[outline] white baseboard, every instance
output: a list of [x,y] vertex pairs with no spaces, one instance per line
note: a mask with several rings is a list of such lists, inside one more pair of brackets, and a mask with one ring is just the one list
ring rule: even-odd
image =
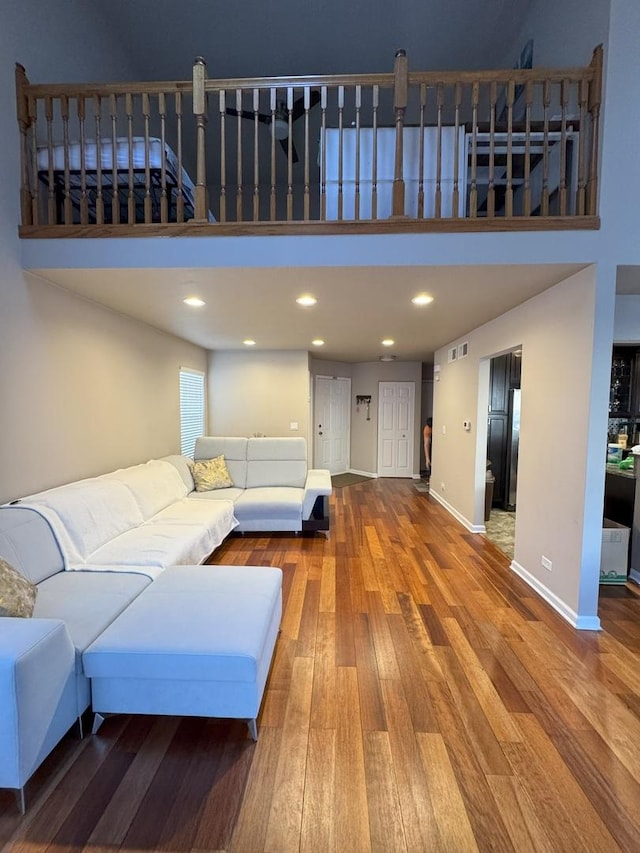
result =
[[637,584],[640,584],[640,571],[633,569],[633,568],[629,570],[629,580]]
[[583,617],[578,615],[574,610],[570,608],[539,580],[513,559],[510,568],[520,577],[544,600],[570,624],[575,628],[581,630],[586,630],[597,631],[601,630],[600,620],[597,616],[589,617]]
[[363,476],[373,478],[378,478],[378,474],[376,473],[369,472],[351,468],[349,468],[347,473],[351,473],[355,475]]
[[430,489],[429,493],[430,497],[434,498],[446,510],[469,531],[473,533],[485,533],[485,525],[474,525],[445,500],[445,499],[434,490]]
[[[549,589],[513,559],[510,568],[521,578],[544,600],[570,624],[576,629],[598,631],[602,629],[598,616],[588,617],[580,616],[570,608]],[[475,525],[463,516],[440,495],[433,490],[428,493],[468,530],[473,533],[486,533],[485,525]],[[640,583],[640,573],[636,573],[638,583]]]

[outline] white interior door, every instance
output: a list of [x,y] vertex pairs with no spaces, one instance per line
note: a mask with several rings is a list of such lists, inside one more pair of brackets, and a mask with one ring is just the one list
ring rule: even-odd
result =
[[413,472],[415,386],[414,382],[379,382],[378,430],[378,477],[413,477]]
[[348,470],[350,462],[350,394],[351,382],[349,378],[316,376],[315,382],[314,407],[315,414],[314,425],[314,467],[327,469],[333,474],[343,473]]

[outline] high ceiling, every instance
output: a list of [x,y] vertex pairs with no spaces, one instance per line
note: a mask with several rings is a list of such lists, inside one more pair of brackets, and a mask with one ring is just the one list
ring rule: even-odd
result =
[[[242,349],[244,338],[255,339],[257,349],[308,350],[320,358],[346,362],[371,361],[390,351],[400,360],[431,361],[434,351],[579,270],[579,265],[542,265],[534,267],[419,267],[172,269],[39,270],[39,275],[82,296],[209,349]],[[111,37],[117,39],[131,57],[140,80],[188,79],[194,57],[201,54],[207,61],[209,78],[392,71],[394,51],[406,48],[411,69],[484,69],[510,64],[523,36],[519,30],[533,0],[356,0],[324,0],[313,5],[292,0],[240,2],[230,0],[99,0],[96,6]],[[435,297],[433,304],[417,309],[410,298],[423,291]],[[319,300],[313,308],[299,308],[294,298],[310,292]],[[189,295],[199,295],[207,305],[189,309],[181,300]],[[380,341],[387,336],[397,342],[387,352]],[[315,349],[310,341],[319,336],[326,344]]]
[[294,0],[244,0],[99,0],[106,24],[128,52],[144,79],[184,79],[190,76],[192,60],[199,54],[207,60],[209,77],[237,77],[306,74],[391,72],[395,50],[406,48],[411,68],[418,70],[490,68],[509,60],[532,0],[395,0],[324,0],[310,4]]
[[[211,350],[242,350],[245,338],[255,340],[257,350],[308,350],[319,358],[344,362],[368,362],[390,353],[400,360],[431,362],[434,351],[555,284],[581,268],[576,264],[532,266],[434,267],[410,267],[260,268],[177,269],[39,270],[41,276],[80,295]],[[435,298],[432,304],[417,308],[410,300],[419,293],[427,293]],[[314,307],[302,308],[294,301],[302,294],[312,294],[318,301]],[[182,300],[195,294],[207,303],[198,309],[186,306]],[[387,349],[380,342],[386,337],[396,341]],[[312,340],[318,338],[326,341],[323,347],[313,347]]]

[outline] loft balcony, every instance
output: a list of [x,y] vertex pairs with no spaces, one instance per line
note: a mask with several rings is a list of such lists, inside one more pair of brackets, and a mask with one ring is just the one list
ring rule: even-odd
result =
[[392,233],[598,229],[598,164],[603,50],[598,46],[588,67],[460,72],[411,72],[405,52],[397,51],[392,73],[208,80],[205,61],[198,57],[188,81],[141,83],[31,84],[22,65],[16,68],[17,115],[20,134],[21,238],[202,235]]

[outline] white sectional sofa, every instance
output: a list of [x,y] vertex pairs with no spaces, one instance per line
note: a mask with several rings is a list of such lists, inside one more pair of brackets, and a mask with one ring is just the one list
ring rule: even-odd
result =
[[233,483],[232,487],[217,490],[193,493],[193,497],[204,501],[233,500],[238,532],[275,531],[329,531],[328,499],[332,491],[330,472],[324,469],[308,469],[307,464],[307,444],[303,437],[230,437],[208,436],[196,439],[194,459],[198,461],[223,456]]
[[280,622],[282,573],[276,568],[199,566],[231,531],[328,531],[329,471],[307,471],[306,442],[299,438],[261,438],[209,437],[199,440],[195,458],[206,459],[224,454],[234,486],[207,492],[195,491],[191,460],[175,455],[41,492],[0,508],[0,555],[38,589],[32,618],[0,617],[0,787],[18,789],[23,809],[25,783],[75,721],[91,706],[95,712],[164,713],[246,718],[253,735]]

